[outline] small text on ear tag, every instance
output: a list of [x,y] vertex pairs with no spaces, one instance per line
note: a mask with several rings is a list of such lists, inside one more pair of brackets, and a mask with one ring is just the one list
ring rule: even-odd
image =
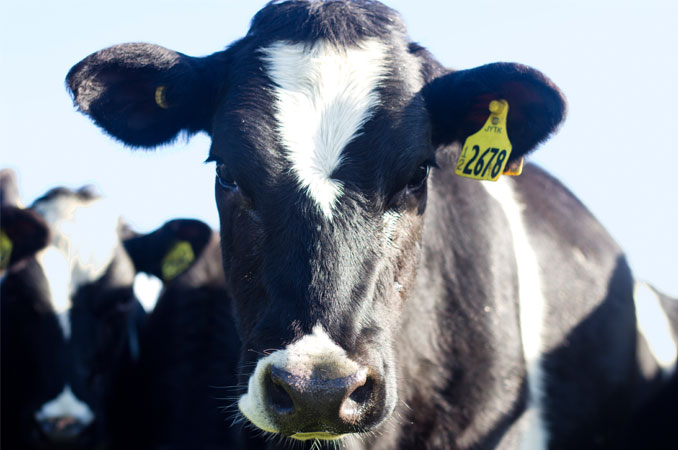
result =
[[186,270],[195,259],[195,256],[192,247],[188,241],[177,241],[169,250],[162,260],[161,267],[163,281],[168,282]]
[[506,127],[509,104],[505,99],[490,101],[489,109],[491,113],[484,125],[480,130],[467,138],[463,145],[461,153],[456,165],[455,173],[461,176],[481,180],[497,181],[504,171],[511,152],[512,146],[507,135]]
[[0,230],[0,270],[6,269],[9,265],[9,263],[13,246],[12,242],[4,231]]

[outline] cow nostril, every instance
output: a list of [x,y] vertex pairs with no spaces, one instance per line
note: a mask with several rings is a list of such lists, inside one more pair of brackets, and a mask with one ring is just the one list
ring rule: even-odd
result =
[[270,406],[274,408],[277,414],[290,414],[294,412],[294,404],[290,395],[284,387],[285,382],[271,370],[266,385],[266,391],[269,401]]
[[339,412],[339,419],[346,423],[354,423],[359,422],[364,415],[366,410],[370,405],[374,389],[374,379],[371,377],[367,377],[363,382],[355,387],[355,388],[341,404]]
[[356,403],[356,404],[361,405],[368,402],[369,399],[373,390],[374,382],[372,378],[368,377],[365,382],[365,383],[358,387],[349,395],[349,399]]

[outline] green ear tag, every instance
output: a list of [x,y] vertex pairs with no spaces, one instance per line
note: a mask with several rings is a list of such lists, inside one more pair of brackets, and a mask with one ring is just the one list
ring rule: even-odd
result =
[[162,260],[161,268],[163,281],[167,282],[173,279],[187,269],[195,259],[195,256],[192,247],[188,241],[177,241],[171,248]]
[[13,245],[12,241],[10,239],[4,231],[0,230],[0,270],[4,270],[8,267],[11,256]]
[[489,104],[490,115],[482,129],[467,138],[462,148],[461,154],[457,162],[455,173],[461,176],[481,180],[497,181],[504,171],[511,152],[512,146],[507,136],[506,123],[509,106],[507,100],[494,100]]

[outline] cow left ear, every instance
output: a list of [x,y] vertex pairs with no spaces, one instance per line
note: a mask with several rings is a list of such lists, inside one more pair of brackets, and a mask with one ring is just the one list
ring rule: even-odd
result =
[[490,115],[489,105],[492,100],[504,99],[508,102],[507,133],[513,148],[509,162],[516,160],[533,150],[538,144],[546,140],[557,128],[566,115],[566,102],[562,93],[553,82],[540,72],[527,66],[513,63],[494,63],[467,70],[452,72],[435,79],[426,85],[422,91],[432,124],[432,140],[435,147],[463,141],[482,127]]
[[209,125],[223,81],[223,71],[226,66],[222,59],[222,53],[216,53],[204,58],[191,57],[156,45],[140,43],[130,43],[111,47],[92,54],[74,66],[67,75],[66,83],[79,110],[90,117],[110,135],[133,147],[153,147],[170,142],[182,131],[191,134],[200,131],[209,131]]

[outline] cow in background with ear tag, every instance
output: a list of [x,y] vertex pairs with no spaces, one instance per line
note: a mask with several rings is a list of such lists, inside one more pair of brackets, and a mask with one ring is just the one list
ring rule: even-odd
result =
[[231,312],[232,304],[226,286],[221,261],[221,249],[218,234],[202,221],[187,219],[176,219],[147,234],[137,234],[125,240],[125,247],[135,264],[136,270],[162,280],[163,286],[154,308],[150,314],[141,341],[142,354],[138,376],[138,418],[126,445],[141,449],[155,448],[176,449],[198,448],[235,449],[247,443],[247,449],[256,441],[241,426],[229,427],[235,416],[235,406],[232,401],[232,389],[237,383],[238,362],[241,350],[238,336]]

